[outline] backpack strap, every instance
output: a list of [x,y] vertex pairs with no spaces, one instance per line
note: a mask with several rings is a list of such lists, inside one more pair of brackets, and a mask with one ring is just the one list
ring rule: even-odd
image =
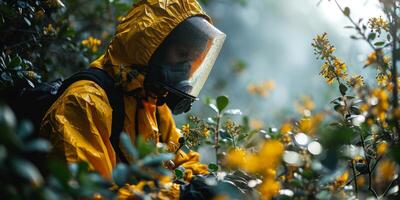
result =
[[109,102],[112,109],[112,127],[110,140],[116,154],[120,161],[127,163],[128,162],[126,158],[122,152],[119,144],[119,140],[124,124],[125,113],[124,108],[124,104],[123,91],[121,86],[117,86],[114,81],[112,77],[105,71],[101,69],[97,68],[88,68],[74,74],[70,77],[64,81],[58,92],[59,96],[71,85],[75,82],[82,80],[89,80],[94,82],[102,88],[105,92],[107,96]]

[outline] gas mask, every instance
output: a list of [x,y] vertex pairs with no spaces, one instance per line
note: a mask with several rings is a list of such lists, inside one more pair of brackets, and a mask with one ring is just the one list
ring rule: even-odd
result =
[[176,115],[189,111],[194,101],[198,100],[197,96],[205,83],[219,53],[226,35],[217,29],[202,17],[192,17],[187,19],[176,27],[167,37],[154,53],[151,58],[148,65],[144,85],[145,91],[157,96],[157,104],[161,105],[165,103],[171,109],[172,113]]

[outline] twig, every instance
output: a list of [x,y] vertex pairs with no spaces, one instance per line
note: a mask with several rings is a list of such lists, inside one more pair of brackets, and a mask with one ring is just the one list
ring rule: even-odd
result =
[[358,190],[357,177],[355,167],[352,159],[351,162],[351,166],[353,175],[355,190],[356,198],[358,198]]
[[217,118],[217,122],[215,130],[215,138],[214,136],[215,140],[214,142],[215,146],[215,151],[216,161],[216,165],[218,165],[218,156],[219,140],[219,134],[221,114],[218,113]]
[[398,178],[397,178],[393,180],[387,188],[386,188],[384,192],[381,196],[382,197],[386,196],[388,192],[389,192],[391,188],[398,180]]

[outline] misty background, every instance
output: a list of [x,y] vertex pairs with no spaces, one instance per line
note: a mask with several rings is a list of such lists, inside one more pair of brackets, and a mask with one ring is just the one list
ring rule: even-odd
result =
[[[362,74],[367,81],[375,78],[375,73],[369,73],[372,69],[362,69],[366,57],[371,51],[365,41],[358,41],[350,39],[350,34],[355,34],[355,30],[343,28],[350,23],[333,1],[324,0],[318,4],[319,0],[249,0],[242,4],[226,0],[210,1],[204,8],[213,19],[215,26],[227,35],[224,45],[206,84],[200,94],[200,101],[195,103],[190,113],[203,117],[210,116],[212,112],[203,102],[206,96],[214,98],[221,95],[227,95],[230,99],[230,108],[239,108],[246,115],[263,123],[264,127],[277,125],[295,112],[294,102],[305,95],[312,97],[316,104],[317,110],[329,106],[329,100],[339,95],[337,87],[327,85],[319,73],[322,61],[316,59],[313,53],[312,40],[317,34],[328,33],[329,40],[337,49],[335,54],[347,64],[349,74]],[[348,6],[351,10],[351,17],[357,20],[361,18],[367,19],[373,16],[383,16],[377,8],[377,1],[358,0],[354,1],[338,0],[342,7]],[[267,80],[274,81],[275,88],[266,96],[248,93],[247,88],[249,84],[259,84]],[[244,62],[246,67],[241,73],[235,73],[234,66],[239,61]],[[175,116],[179,127],[184,121],[185,115]]]

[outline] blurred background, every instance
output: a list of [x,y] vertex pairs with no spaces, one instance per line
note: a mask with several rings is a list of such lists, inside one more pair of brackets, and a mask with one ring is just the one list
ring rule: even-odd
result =
[[[337,87],[329,87],[319,75],[321,61],[315,59],[311,44],[313,38],[318,34],[327,32],[329,38],[336,48],[337,55],[345,61],[351,74],[375,74],[362,69],[370,48],[364,41],[358,42],[350,39],[349,35],[354,34],[354,30],[345,29],[344,27],[351,24],[333,1],[305,0],[301,1],[281,0],[277,1],[267,0],[247,0],[243,2],[221,1],[209,1],[205,7],[208,13],[212,16],[217,27],[227,34],[227,39],[207,83],[200,96],[210,96],[227,95],[231,101],[231,107],[241,109],[244,115],[250,115],[251,125],[267,127],[278,124],[296,111],[295,102],[307,96],[311,97],[317,107],[328,106],[325,102],[338,94]],[[352,8],[352,16],[356,19],[382,15],[378,9],[376,1],[367,1],[363,0],[351,1],[338,1],[342,7],[348,6]],[[204,109],[204,105],[196,103],[192,112],[196,114],[209,115],[210,110]],[[376,77],[364,77],[367,81]]]

